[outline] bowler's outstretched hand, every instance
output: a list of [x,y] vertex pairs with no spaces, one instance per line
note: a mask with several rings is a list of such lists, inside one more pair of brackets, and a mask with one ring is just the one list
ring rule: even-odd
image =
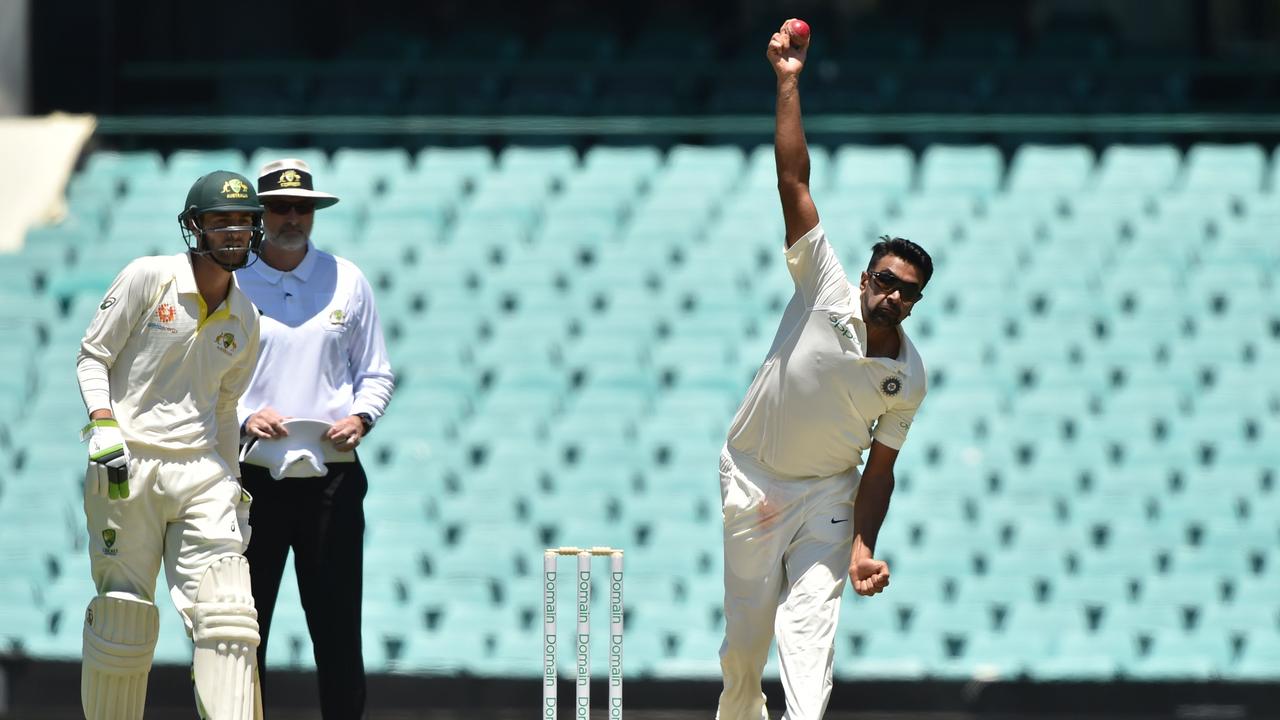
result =
[[808,36],[801,39],[793,34],[794,30],[792,26],[794,19],[788,19],[777,32],[772,35],[765,55],[779,77],[798,75],[803,68],[807,54],[808,47]]

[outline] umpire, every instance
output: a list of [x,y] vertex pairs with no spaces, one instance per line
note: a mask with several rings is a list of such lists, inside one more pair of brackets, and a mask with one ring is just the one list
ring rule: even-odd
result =
[[[242,482],[253,498],[250,521],[255,533],[246,554],[250,564],[253,591],[261,628],[259,661],[265,677],[269,629],[289,548],[294,550],[296,578],[314,649],[323,719],[357,719],[363,716],[366,694],[361,644],[362,561],[366,475],[354,451],[386,409],[395,386],[370,285],[355,264],[315,248],[310,239],[315,211],[339,202],[336,196],[314,190],[311,170],[302,160],[284,159],[265,164],[256,183],[264,212],[265,238],[258,263],[236,274],[240,287],[261,311],[261,354],[251,384],[240,400],[239,415],[247,443],[287,437],[289,418],[319,420],[332,425],[306,442],[300,435],[289,440],[290,458],[304,456],[301,462],[256,465],[248,452],[242,457]],[[323,462],[327,455],[350,461]]]

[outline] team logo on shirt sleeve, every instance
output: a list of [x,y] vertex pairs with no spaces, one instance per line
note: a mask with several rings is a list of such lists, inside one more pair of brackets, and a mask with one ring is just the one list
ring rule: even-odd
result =
[[890,376],[885,378],[881,383],[880,388],[883,394],[887,396],[895,396],[902,390],[902,379],[896,376]]
[[214,341],[216,346],[227,355],[233,354],[237,347],[237,342],[233,333],[229,332],[225,332],[216,336]]
[[109,308],[114,305],[117,301],[116,297],[111,296],[104,299],[99,306],[99,310],[105,310]]

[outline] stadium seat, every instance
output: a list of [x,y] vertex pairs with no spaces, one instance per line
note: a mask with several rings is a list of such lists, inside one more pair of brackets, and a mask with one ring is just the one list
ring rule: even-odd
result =
[[1081,145],[1023,145],[1016,152],[1010,166],[1007,184],[1008,192],[1012,194],[1045,193],[1073,193],[1085,189],[1093,169],[1094,155],[1090,149]]
[[307,163],[316,179],[318,188],[329,173],[330,165],[328,155],[322,150],[314,148],[281,148],[263,147],[255,150],[250,156],[247,165],[250,178],[256,181],[259,170],[266,164],[275,160],[286,158],[293,158],[300,159]]
[[950,192],[966,192],[978,194],[991,194],[999,188],[1002,180],[1003,162],[998,149],[993,146],[963,146],[931,145],[925,151],[920,160],[920,191],[927,193]]
[[869,634],[859,651],[853,651],[853,647],[837,644],[836,666],[841,676],[845,678],[909,681],[923,679],[939,661],[943,644],[940,638],[929,634],[903,634],[880,631]]
[[1262,631],[1250,635],[1245,641],[1244,650],[1238,662],[1230,668],[1229,675],[1232,679],[1247,681],[1271,681],[1280,676],[1280,632],[1270,631]]
[[1100,192],[1115,191],[1130,193],[1156,193],[1171,189],[1174,183],[1181,164],[1181,159],[1175,147],[1167,145],[1112,145],[1103,152],[1094,181],[1093,188]]
[[914,184],[914,160],[908,148],[897,146],[880,147],[843,145],[836,150],[833,160],[834,166],[833,188],[837,190],[858,191],[865,190],[904,194],[911,190]]
[[100,179],[116,183],[131,177],[158,177],[163,171],[163,160],[159,152],[150,150],[121,152],[101,151],[90,154],[86,160],[82,172],[84,177],[96,181]]
[[[200,151],[196,150],[179,150],[170,155],[165,164],[165,176],[169,181],[189,187],[196,178],[216,170],[228,170],[246,175],[246,157],[239,151],[229,149]],[[251,179],[256,180],[256,167],[247,174]]]
[[514,145],[506,148],[500,153],[497,162],[497,171],[501,174],[516,176],[526,173],[546,173],[553,177],[563,178],[578,167],[578,155],[569,147],[533,147]]
[[1199,143],[1190,148],[1186,154],[1180,185],[1180,189],[1187,192],[1209,192],[1213,193],[1232,192],[1251,194],[1261,191],[1266,163],[1266,158],[1261,147],[1255,144],[1221,144]]
[[1136,640],[1124,635],[1068,633],[1063,635],[1055,644],[1051,655],[1033,660],[1031,664],[1031,677],[1038,680],[1057,681],[1103,681],[1111,679],[1133,662]]

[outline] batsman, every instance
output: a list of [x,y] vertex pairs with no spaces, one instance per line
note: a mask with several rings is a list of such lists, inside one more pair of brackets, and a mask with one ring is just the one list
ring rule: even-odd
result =
[[254,260],[262,237],[262,208],[251,184],[239,174],[220,170],[200,177],[190,189],[178,220],[188,250],[175,255],[142,257],[128,264],[110,286],[83,338],[76,367],[79,385],[90,419],[82,433],[90,450],[84,492],[92,575],[97,591],[84,616],[81,696],[85,717],[90,720],[142,719],[159,618],[154,594],[157,573],[163,563],[170,595],[194,643],[192,672],[198,713],[206,720],[248,720],[262,716],[256,661],[259,633],[244,550],[249,540],[249,498],[239,485],[237,401],[249,382],[259,353],[259,312],[237,286],[232,272]]

